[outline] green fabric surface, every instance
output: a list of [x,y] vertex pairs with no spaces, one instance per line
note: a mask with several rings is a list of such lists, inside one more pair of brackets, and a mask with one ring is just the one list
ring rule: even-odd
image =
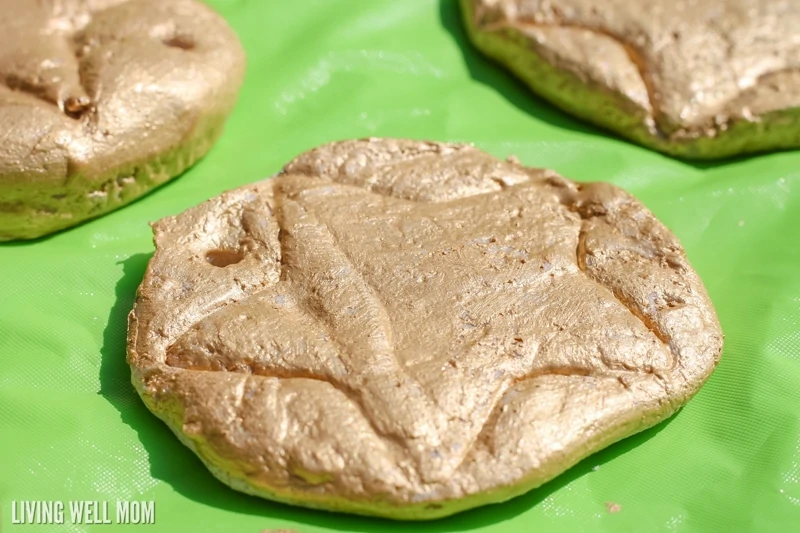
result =
[[[211,2],[238,31],[248,53],[248,73],[238,105],[220,142],[205,159],[182,177],[117,212],[37,242],[0,245],[0,531],[228,531],[257,533],[268,528],[292,528],[301,533],[333,531],[619,532],[800,531],[800,153],[780,153],[715,164],[689,164],[634,146],[576,121],[540,101],[503,70],[481,57],[467,42],[455,0],[298,0],[291,2],[256,0],[218,0]],[[515,500],[428,523],[399,523],[292,508],[240,494],[219,483],[158,419],[150,414],[133,391],[125,358],[126,317],[153,248],[149,222],[181,211],[223,191],[270,176],[295,155],[320,143],[368,135],[471,142],[501,158],[513,153],[526,165],[553,168],[570,179],[611,181],[634,193],[680,238],[716,306],[727,340],[721,364],[697,397],[672,419],[596,454],[547,485]],[[12,500],[154,500],[155,525],[122,527],[115,525],[11,525]],[[614,514],[606,509],[609,501],[621,506]]]

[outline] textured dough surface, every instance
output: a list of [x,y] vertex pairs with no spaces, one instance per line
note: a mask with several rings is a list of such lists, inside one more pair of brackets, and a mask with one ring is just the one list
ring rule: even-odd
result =
[[216,141],[233,106],[244,75],[245,59],[239,41],[227,23],[204,4],[190,0],[0,0],[0,205],[0,241],[35,238],[79,223],[126,204],[185,170],[206,153]]
[[144,401],[221,480],[240,491],[299,505],[403,519],[434,518],[517,495],[550,480],[586,456],[671,415],[701,386],[717,364],[722,346],[720,326],[704,288],[675,237],[634,198],[615,186],[602,183],[576,184],[549,171],[498,160],[470,146],[385,139],[368,139],[327,144],[295,158],[277,177],[229,192],[154,225],[156,247],[129,318],[128,353],[134,384]]
[[653,149],[688,158],[709,159],[767,150],[800,148],[800,40],[795,39],[800,22],[800,3],[784,0],[656,0],[645,2],[630,0],[460,0],[469,35],[479,49],[514,72],[536,92],[567,111]]

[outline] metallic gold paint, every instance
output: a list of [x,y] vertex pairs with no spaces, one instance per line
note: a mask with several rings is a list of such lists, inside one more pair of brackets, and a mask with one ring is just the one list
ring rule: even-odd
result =
[[800,42],[793,38],[800,21],[798,3],[778,0],[731,0],[723,2],[700,0],[660,0],[641,2],[626,0],[460,0],[469,37],[480,50],[514,72],[536,92],[567,111],[647,147],[676,156],[694,159],[713,159],[748,153],[800,147]]
[[277,177],[237,189],[154,225],[156,248],[129,318],[128,353],[134,384],[145,402],[222,481],[241,491],[298,505],[411,520],[435,518],[521,494],[555,477],[591,453],[669,417],[699,389],[718,363],[723,337],[713,307],[677,239],[632,196],[607,183],[576,184],[549,171],[498,160],[470,146],[386,139],[370,139],[328,144],[296,157]]
[[80,223],[128,203],[183,172],[208,151],[221,133],[224,123],[235,102],[245,69],[244,53],[233,30],[206,5],[190,0],[134,0],[21,2],[17,0],[0,0],[0,123],[5,131],[0,148],[0,240],[35,238]]

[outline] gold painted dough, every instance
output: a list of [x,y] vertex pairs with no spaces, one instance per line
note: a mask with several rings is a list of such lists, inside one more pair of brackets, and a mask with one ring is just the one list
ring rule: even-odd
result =
[[800,24],[800,2],[779,0],[460,0],[467,29],[476,47],[511,70],[540,95],[569,112],[655,150],[691,159],[710,159],[768,150],[800,148],[800,41],[796,38]]
[[36,238],[100,215],[129,202],[184,171],[207,152],[222,132],[224,122],[233,106],[244,75],[245,55],[232,29],[206,5],[192,0],[0,0],[0,201],[0,240]]
[[612,184],[577,184],[548,171],[497,160],[471,146],[385,139],[338,142],[309,151],[288,164],[279,176],[232,191],[154,225],[156,248],[129,319],[128,357],[136,388],[145,402],[221,480],[238,490],[293,504],[403,519],[433,518],[512,497],[547,482],[593,452],[669,417],[697,391],[716,365],[722,346],[721,329],[705,290],[675,237],[635,199]]

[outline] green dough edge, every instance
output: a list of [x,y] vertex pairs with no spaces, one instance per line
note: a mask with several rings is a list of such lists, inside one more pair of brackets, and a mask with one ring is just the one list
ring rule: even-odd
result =
[[[68,176],[65,182],[0,184],[0,241],[27,240],[42,237],[104,215],[136,200],[158,187],[179,176],[207,154],[222,134],[228,114],[224,113],[202,116],[182,141],[157,153],[148,155],[110,170],[98,177],[86,178],[80,172]],[[87,193],[92,190],[104,191],[107,195],[101,200],[92,200]]]

